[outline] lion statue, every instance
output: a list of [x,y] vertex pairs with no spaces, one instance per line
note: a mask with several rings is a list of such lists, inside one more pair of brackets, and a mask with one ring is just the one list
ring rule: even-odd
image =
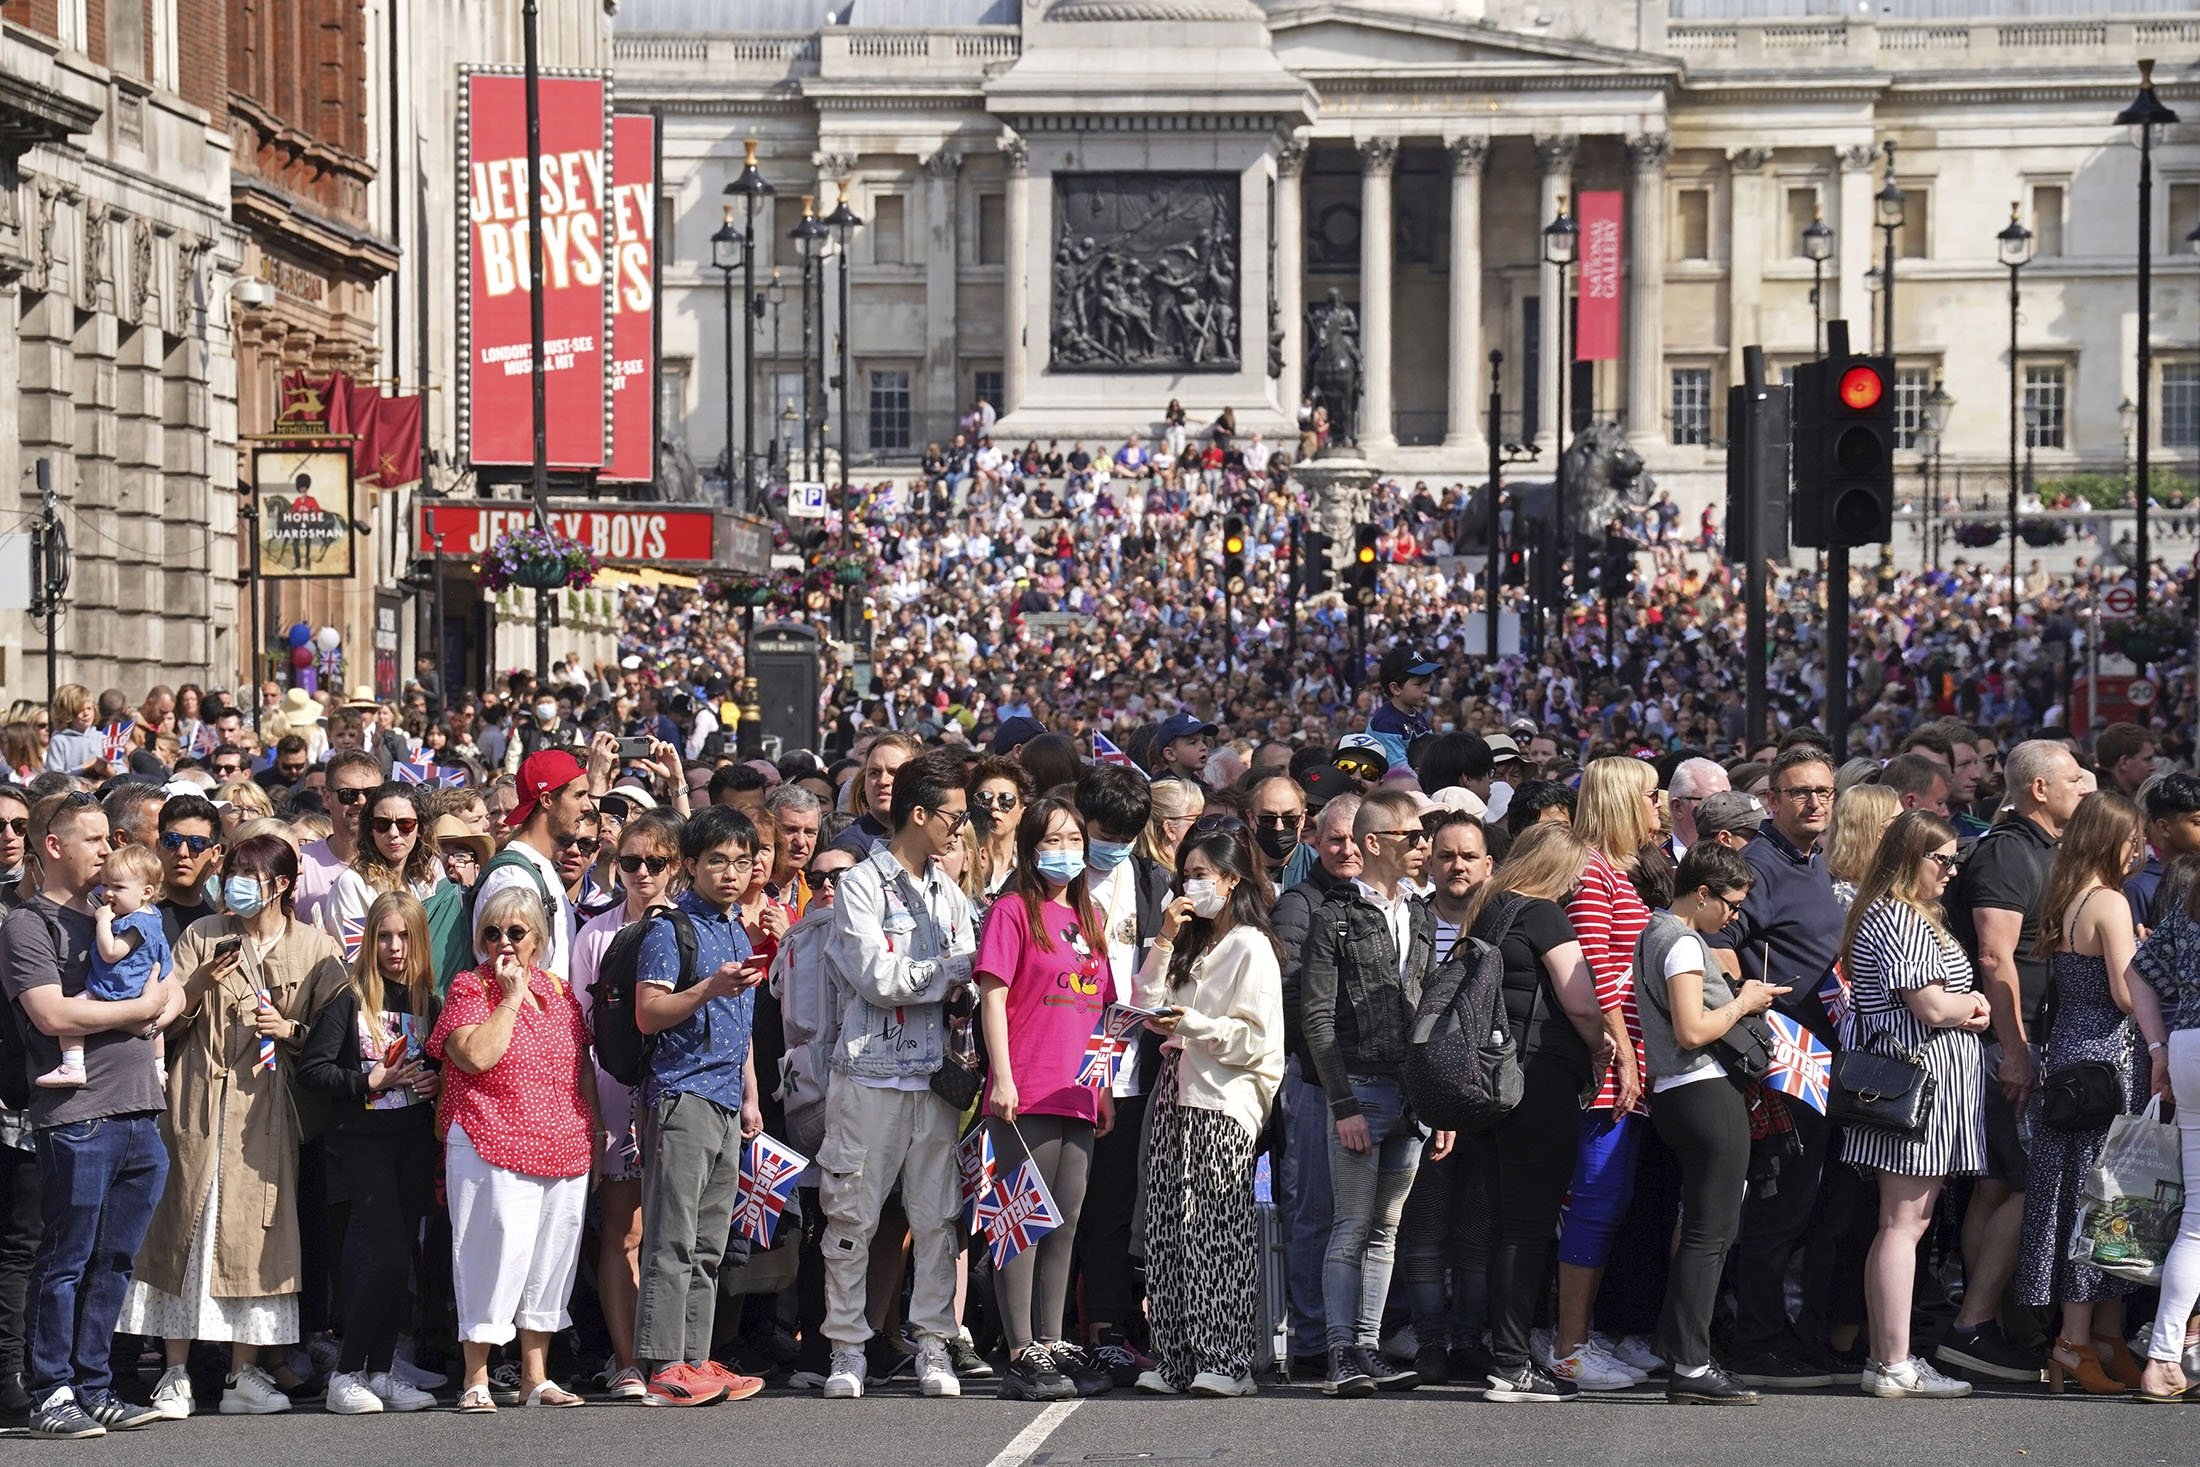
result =
[[[1565,457],[1568,529],[1574,542],[1600,539],[1612,519],[1627,519],[1632,511],[1650,503],[1657,485],[1618,423],[1598,421],[1579,432],[1567,448]],[[1506,487],[1516,506],[1516,534],[1521,523],[1550,524],[1555,514],[1556,484],[1546,481],[1509,481]],[[1473,489],[1462,508],[1455,545],[1486,548],[1485,529],[1488,522],[1487,485]]]

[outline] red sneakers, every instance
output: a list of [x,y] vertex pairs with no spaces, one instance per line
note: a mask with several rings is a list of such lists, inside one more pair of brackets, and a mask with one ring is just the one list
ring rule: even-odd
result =
[[763,1379],[741,1375],[713,1359],[694,1371],[699,1379],[716,1383],[724,1388],[724,1400],[735,1401],[745,1399],[763,1390],[766,1384]]
[[648,1381],[647,1404],[653,1406],[706,1406],[714,1404],[727,1395],[727,1384],[717,1376],[698,1370],[684,1362],[675,1362],[658,1370]]

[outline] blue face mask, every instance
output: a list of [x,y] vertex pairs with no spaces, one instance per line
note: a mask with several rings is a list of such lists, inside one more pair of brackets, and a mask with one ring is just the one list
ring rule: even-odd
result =
[[1106,875],[1122,864],[1131,854],[1132,842],[1111,842],[1094,838],[1087,841],[1087,864],[1096,875]]
[[249,918],[265,908],[267,900],[257,879],[249,877],[230,877],[223,884],[224,904],[230,912],[241,917]]
[[1035,865],[1040,874],[1051,882],[1066,884],[1074,880],[1085,871],[1087,863],[1083,854],[1073,850],[1050,850],[1038,853],[1035,860]]

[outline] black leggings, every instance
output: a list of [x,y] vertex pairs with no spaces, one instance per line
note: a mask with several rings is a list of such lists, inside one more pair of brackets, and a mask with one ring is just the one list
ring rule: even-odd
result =
[[1678,1242],[1672,1256],[1659,1328],[1661,1353],[1676,1366],[1695,1367],[1711,1363],[1710,1325],[1727,1253],[1738,1231],[1751,1153],[1748,1109],[1740,1090],[1722,1075],[1653,1094],[1650,1113],[1657,1131],[1680,1161],[1681,1187]]
[[343,1246],[345,1324],[338,1369],[347,1374],[385,1372],[391,1368],[395,1344],[410,1315],[414,1249],[431,1200],[438,1149],[433,1129],[433,1107],[421,1105],[413,1124],[386,1131],[331,1131],[326,1138],[330,1168],[344,1177],[351,1205]]
[[1580,1128],[1579,1093],[1585,1076],[1577,1068],[1538,1053],[1523,1062],[1523,1100],[1495,1129],[1476,1139],[1483,1166],[1492,1234],[1488,1260],[1488,1309],[1491,1354],[1509,1372],[1529,1363],[1529,1334],[1537,1311],[1545,1298],[1556,1255],[1556,1229],[1561,1205],[1574,1175]]

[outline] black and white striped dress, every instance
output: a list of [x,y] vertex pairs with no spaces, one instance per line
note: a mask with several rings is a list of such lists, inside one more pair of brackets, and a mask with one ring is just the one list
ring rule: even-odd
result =
[[1970,993],[1977,987],[1972,966],[1964,951],[1906,903],[1882,897],[1868,910],[1858,926],[1849,972],[1858,1045],[1883,1055],[1917,1056],[1937,1082],[1925,1129],[1914,1137],[1874,1127],[1846,1126],[1841,1145],[1842,1159],[1858,1169],[1924,1177],[1976,1174],[1983,1170],[1985,1157],[1980,1038],[1974,1033],[1922,1024],[1901,997],[1904,992],[1940,983],[1951,993]]

